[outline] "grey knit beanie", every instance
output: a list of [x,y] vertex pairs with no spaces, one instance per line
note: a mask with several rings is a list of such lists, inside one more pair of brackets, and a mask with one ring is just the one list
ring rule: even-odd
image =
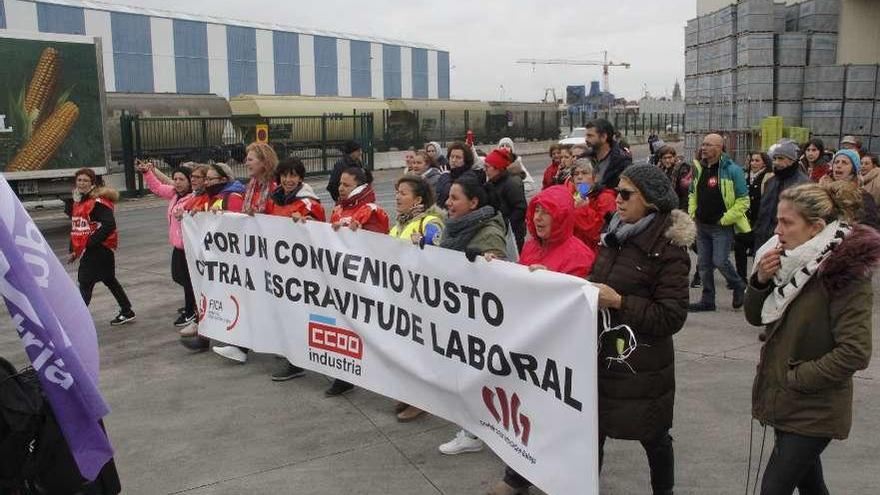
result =
[[658,167],[651,165],[634,165],[625,169],[621,175],[635,185],[648,203],[656,206],[661,213],[667,213],[678,207],[679,202],[678,198],[672,187],[670,180]]

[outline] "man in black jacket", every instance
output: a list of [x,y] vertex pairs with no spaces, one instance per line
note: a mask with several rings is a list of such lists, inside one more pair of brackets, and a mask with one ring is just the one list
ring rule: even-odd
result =
[[338,202],[339,196],[339,188],[342,172],[348,168],[353,167],[363,168],[362,158],[363,154],[363,150],[360,144],[355,141],[348,141],[343,146],[343,157],[336,162],[330,175],[327,187],[327,190],[331,196],[334,202]]
[[523,183],[519,176],[510,174],[507,170],[513,160],[508,150],[504,148],[497,148],[487,155],[484,161],[487,180],[486,187],[490,194],[495,194],[500,202],[500,209],[504,218],[510,225],[516,241],[518,251],[521,251],[524,243],[526,231],[525,219],[527,204]]
[[595,189],[597,192],[608,188],[616,188],[618,184],[620,175],[623,171],[632,164],[632,159],[620,146],[614,139],[614,128],[610,122],[604,119],[596,119],[586,124],[586,142],[590,146],[596,183]]

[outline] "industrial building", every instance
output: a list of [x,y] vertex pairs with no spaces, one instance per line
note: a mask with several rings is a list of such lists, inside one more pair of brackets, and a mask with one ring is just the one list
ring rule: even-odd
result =
[[741,0],[737,2],[713,0],[697,0],[698,17],[689,21],[685,29],[685,54],[686,150],[693,153],[704,133],[716,130],[728,134],[728,145],[740,160],[755,143],[753,130],[768,116],[782,116],[786,127],[804,127],[831,147],[837,147],[842,135],[858,135],[867,150],[880,151],[880,13],[880,3],[873,0],[814,0],[779,2],[768,0]]
[[280,24],[253,22],[78,0],[0,0],[0,28],[19,31],[97,36],[102,40],[105,87],[108,92],[215,94],[228,98],[241,94],[339,96],[388,98],[445,99],[450,97],[450,53],[429,45],[297,28]]

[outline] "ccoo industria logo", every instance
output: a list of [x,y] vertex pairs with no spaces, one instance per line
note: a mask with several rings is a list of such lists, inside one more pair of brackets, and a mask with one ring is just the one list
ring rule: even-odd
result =
[[309,360],[316,363],[344,372],[360,376],[362,372],[361,362],[364,351],[362,338],[355,332],[337,325],[336,319],[317,314],[310,314],[308,325]]
[[505,431],[509,431],[512,426],[514,435],[519,438],[523,446],[527,446],[529,441],[531,430],[531,421],[529,417],[520,411],[521,402],[518,394],[514,393],[508,398],[507,392],[500,387],[495,387],[494,391],[486,386],[482,387],[482,395],[483,401],[488,410],[497,423],[501,423]]
[[225,325],[226,331],[232,331],[239,322],[241,309],[238,301],[233,295],[229,294],[226,300],[207,298],[202,292],[200,303],[198,319],[199,324],[206,319],[217,321]]

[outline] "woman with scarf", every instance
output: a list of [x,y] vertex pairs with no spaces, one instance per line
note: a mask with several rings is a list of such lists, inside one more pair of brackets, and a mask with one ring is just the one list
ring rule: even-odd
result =
[[562,145],[560,152],[560,163],[556,175],[553,180],[553,183],[559,185],[565,184],[570,179],[573,174],[573,168],[576,158],[573,151],[573,147],[570,145]]
[[99,282],[103,282],[111,292],[120,307],[120,313],[109,323],[114,326],[125,324],[136,319],[131,304],[124,290],[115,275],[115,250],[118,244],[118,235],[114,213],[115,205],[119,198],[119,193],[114,189],[98,185],[98,178],[92,169],[85,168],[75,171],[75,188],[69,214],[71,218],[70,251],[68,258],[69,263],[80,260],[77,278],[81,295],[86,305],[90,304],[94,287]]
[[471,177],[479,183],[485,183],[486,178],[484,170],[475,168],[475,156],[472,148],[464,143],[460,142],[454,142],[447,149],[448,166],[449,166],[448,172],[441,175],[438,180],[435,191],[437,198],[437,206],[443,209],[445,209],[451,187],[454,181],[460,178]]
[[[389,233],[394,238],[421,246],[439,244],[444,225],[442,212],[436,207],[432,189],[428,182],[420,175],[407,174],[398,180],[395,187],[396,191],[395,197],[397,213],[397,218]],[[409,422],[415,420],[425,412],[421,409],[399,401],[395,408],[399,422]]]
[[753,243],[756,248],[761,246],[773,235],[776,225],[776,211],[780,196],[785,189],[804,183],[809,182],[809,177],[802,172],[797,164],[798,147],[793,141],[783,140],[770,148],[770,155],[773,165],[772,173],[767,175],[762,186],[760,202],[756,205],[750,205],[750,209],[758,208],[758,213],[753,224],[751,224],[754,239]]
[[852,223],[862,205],[862,196],[855,185],[843,181],[819,185],[806,183],[783,191],[778,207],[776,235],[759,248],[745,295],[745,317],[750,324],[766,328],[759,338],[763,342],[752,392],[752,417],[775,430],[775,443],[763,476],[761,493],[765,495],[791,495],[797,487],[800,494],[827,494],[820,456],[832,439],[844,440],[851,430],[853,398],[853,374],[869,365],[872,341],[872,273],[880,260],[880,236],[872,229]]
[[[518,256],[507,243],[507,225],[499,209],[493,204],[484,185],[471,177],[461,177],[452,184],[446,204],[448,216],[441,241],[440,247],[462,252],[472,261],[479,255],[488,258],[508,259]],[[440,452],[447,455],[455,455],[463,453],[482,451],[483,443],[479,438],[462,428],[452,440],[439,446]]]
[[[253,142],[246,149],[246,154],[245,164],[250,178],[240,208],[239,212],[251,215],[258,213],[266,213],[267,206],[270,202],[270,198],[276,187],[274,179],[278,158],[273,148],[269,144]],[[215,345],[212,350],[217,354],[223,357],[239,363],[246,363],[249,349],[231,345]],[[231,208],[226,211],[237,211]]]
[[[389,231],[389,216],[376,202],[375,192],[372,186],[372,176],[361,167],[350,167],[341,173],[338,191],[338,202],[332,211],[330,221],[335,230],[346,227],[356,230],[361,229],[386,235]],[[335,379],[329,388],[325,391],[325,395],[329,397],[339,396],[353,389],[354,385],[343,380]]]
[[[239,181],[235,180],[232,169],[226,163],[213,163],[206,166],[203,192],[196,191],[191,199],[184,207],[192,216],[198,213],[229,211],[240,212],[243,204],[245,188]],[[198,334],[198,326],[197,321],[185,327],[180,331],[181,337],[180,344],[190,350],[196,352],[202,352],[210,348],[210,340]]]
[[601,246],[590,279],[599,289],[598,305],[602,316],[599,327],[598,392],[599,457],[601,470],[605,438],[640,441],[647,455],[653,494],[672,494],[674,482],[674,455],[670,430],[673,424],[673,409],[675,390],[675,374],[673,337],[685,324],[689,299],[688,278],[690,259],[687,250],[696,237],[696,227],[686,212],[678,210],[678,198],[665,174],[654,165],[629,166],[622,172],[617,189],[617,210],[602,235]]
[[433,161],[435,165],[439,170],[444,172],[448,170],[448,163],[447,158],[443,155],[441,145],[437,142],[430,142],[425,145],[425,152]]
[[288,158],[279,163],[275,172],[276,180],[279,185],[270,196],[270,200],[266,207],[266,214],[291,218],[295,220],[314,220],[322,222],[326,221],[325,211],[318,197],[310,185],[304,182],[305,176],[305,166],[299,158]]
[[149,162],[139,162],[137,169],[144,177],[147,186],[155,195],[168,200],[166,217],[169,229],[169,241],[172,246],[171,265],[171,272],[174,282],[182,286],[184,293],[184,311],[180,313],[174,323],[175,327],[184,327],[196,320],[196,302],[185,257],[180,219],[176,212],[182,209],[192,198],[191,169],[183,167],[178,168],[172,171],[171,177],[173,185],[162,184],[154,173],[154,165]]
[[[318,197],[314,192],[310,185],[304,182],[306,172],[304,165],[299,158],[289,158],[279,162],[275,172],[276,183],[280,186],[275,188],[266,207],[266,214],[290,218],[296,222],[309,220],[323,222],[325,221],[325,212]],[[304,369],[293,364],[286,359],[282,359],[279,368],[270,376],[273,381],[286,381],[304,375]]]

